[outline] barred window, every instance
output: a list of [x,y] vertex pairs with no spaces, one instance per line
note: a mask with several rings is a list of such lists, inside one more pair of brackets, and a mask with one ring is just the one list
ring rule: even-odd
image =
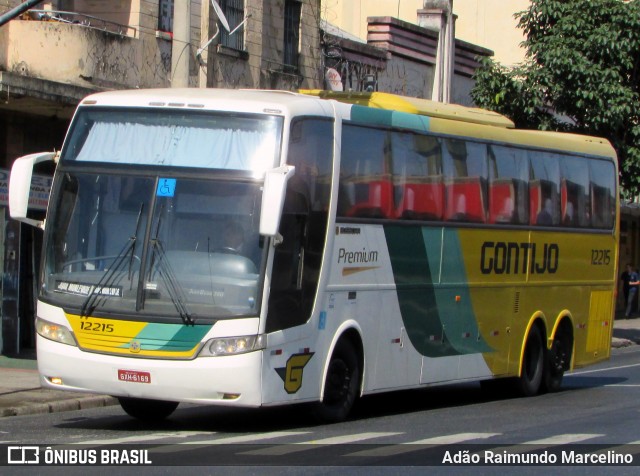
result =
[[[231,31],[244,20],[244,0],[221,0],[220,5],[225,16],[228,21]],[[223,28],[221,28],[220,44],[237,50],[244,50],[244,30],[242,27],[232,35]]]
[[298,67],[299,45],[300,31],[301,9],[301,4],[299,0],[286,0],[285,4],[284,21],[284,55],[283,64]]
[[168,32],[173,32],[173,16],[174,0],[159,0],[158,23],[158,30]]

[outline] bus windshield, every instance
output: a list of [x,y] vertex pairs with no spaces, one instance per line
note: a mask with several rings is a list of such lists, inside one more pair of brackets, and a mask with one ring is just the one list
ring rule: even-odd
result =
[[210,319],[254,315],[258,312],[260,271],[263,255],[258,226],[262,185],[258,182],[184,178],[172,178],[110,174],[65,172],[61,177],[56,201],[53,205],[42,292],[43,299],[82,315],[104,312],[135,313],[181,319],[187,323],[204,318]]
[[283,119],[276,116],[218,112],[188,109],[105,107],[89,106],[78,109],[63,150],[48,218],[49,222],[41,299],[83,316],[115,313],[140,319],[181,320],[190,325],[196,320],[257,315],[259,308],[263,248],[258,229],[263,173],[278,163]]

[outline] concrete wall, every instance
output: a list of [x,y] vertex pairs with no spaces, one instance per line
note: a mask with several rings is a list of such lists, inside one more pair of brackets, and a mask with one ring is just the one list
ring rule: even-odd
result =
[[85,87],[114,88],[158,87],[167,85],[170,66],[170,44],[162,40],[145,38],[141,40],[134,38],[112,34],[79,26],[55,22],[27,21],[14,20],[4,26],[0,31],[0,69],[26,76]]
[[[368,27],[367,44],[387,52],[388,61],[377,72],[377,90],[421,98],[431,98],[435,74],[438,35],[437,31],[391,17],[368,17]],[[472,105],[470,91],[473,86],[472,76],[479,65],[478,57],[492,55],[491,51],[456,39],[455,44],[454,73],[452,81],[450,102],[466,105]]]
[[[426,64],[414,62],[398,57],[393,57],[387,64],[386,70],[378,75],[378,90],[413,97],[430,98],[433,85],[435,67]],[[456,74],[453,78],[451,103],[474,107],[470,94],[474,82],[471,78]]]
[[423,63],[408,61],[403,57],[393,56],[388,62],[385,70],[378,75],[378,90],[391,93],[414,97],[430,97],[430,93],[432,89],[434,77],[434,68],[430,65]]

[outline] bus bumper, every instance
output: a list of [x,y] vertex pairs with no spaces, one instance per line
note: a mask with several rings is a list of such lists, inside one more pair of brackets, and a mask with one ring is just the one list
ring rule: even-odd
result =
[[52,341],[37,335],[37,350],[38,366],[43,386],[54,389],[103,394],[117,396],[206,404],[218,404],[234,406],[257,407],[262,404],[261,380],[262,352],[258,351],[234,356],[204,357],[191,360],[169,360],[132,358],[85,352],[76,347]]

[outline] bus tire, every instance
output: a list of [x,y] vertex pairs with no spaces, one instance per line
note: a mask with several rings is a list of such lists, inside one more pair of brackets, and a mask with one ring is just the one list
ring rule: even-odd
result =
[[346,339],[342,338],[338,342],[332,354],[327,371],[324,388],[323,399],[317,403],[314,409],[314,416],[322,422],[339,422],[345,420],[353,407],[358,395],[360,373],[357,354],[352,344]]
[[153,422],[163,420],[172,414],[178,406],[178,402],[156,400],[125,397],[118,397],[118,400],[122,408],[128,415],[146,422]]
[[531,329],[525,345],[522,366],[522,371],[520,376],[516,381],[516,389],[521,396],[531,396],[535,395],[540,391],[545,371],[545,348],[541,332],[537,326],[533,326]]
[[557,392],[561,387],[565,370],[568,368],[568,364],[570,360],[570,353],[566,342],[560,336],[556,336],[553,341],[551,348],[547,352],[545,373],[543,383],[543,390],[550,392]]

